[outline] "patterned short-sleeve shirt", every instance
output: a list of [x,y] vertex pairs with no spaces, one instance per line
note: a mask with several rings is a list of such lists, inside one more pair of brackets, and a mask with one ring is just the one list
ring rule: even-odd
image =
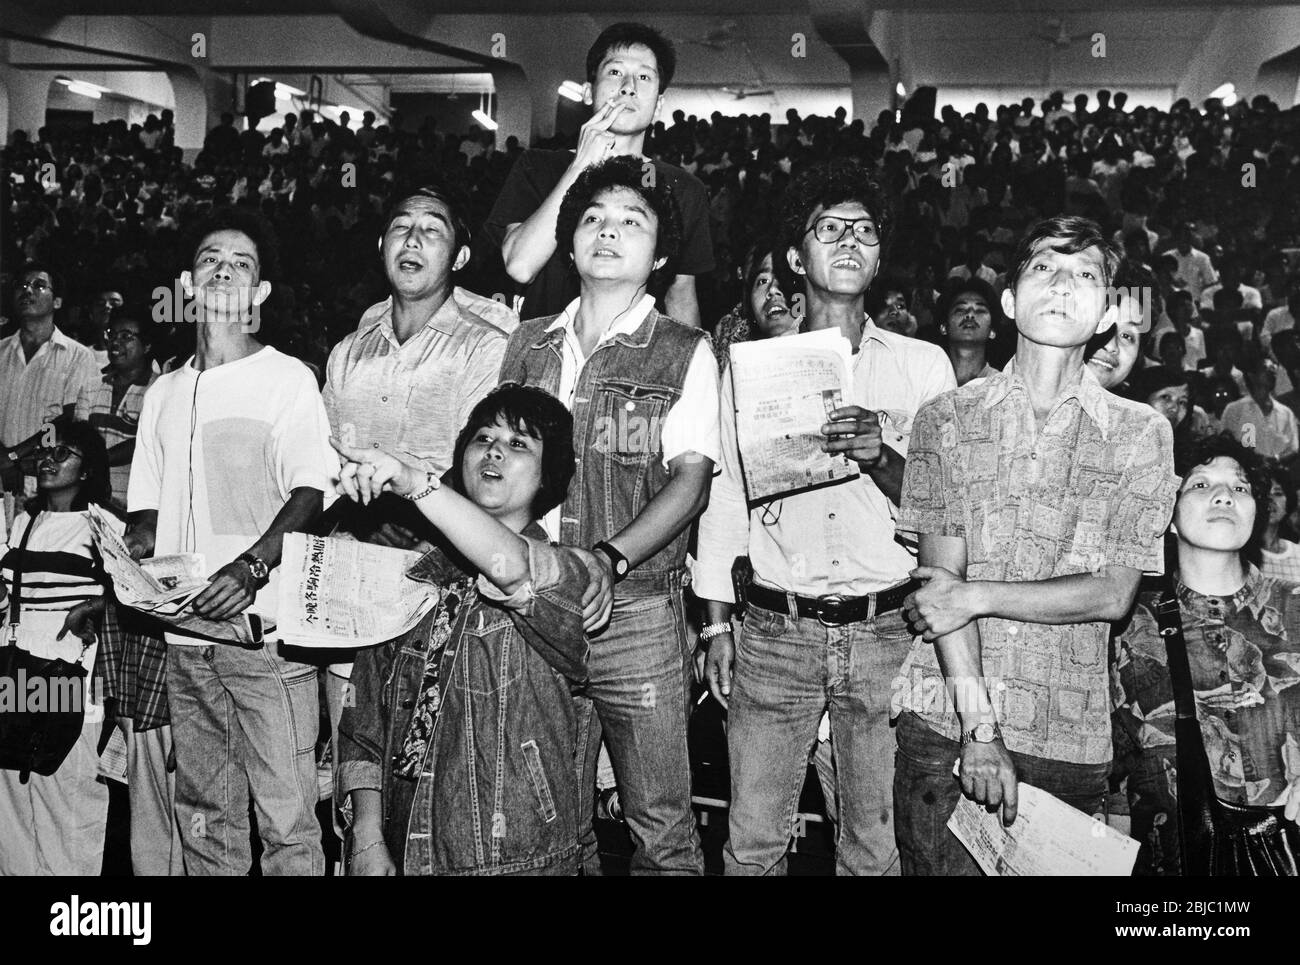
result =
[[[917,414],[908,455],[898,529],[905,532],[965,538],[969,580],[1024,582],[1092,572],[1113,565],[1162,572],[1162,536],[1169,523],[1177,490],[1170,423],[1149,407],[1106,393],[1085,366],[1038,428],[1022,377],[1014,372],[999,373],[931,400]],[[1110,707],[1107,666],[1109,625],[1104,621],[1053,626],[984,617],[978,620],[984,674],[1009,750],[1069,763],[1102,764],[1111,758]],[[901,703],[953,740],[961,733],[932,645],[918,639],[902,670],[907,683]]]

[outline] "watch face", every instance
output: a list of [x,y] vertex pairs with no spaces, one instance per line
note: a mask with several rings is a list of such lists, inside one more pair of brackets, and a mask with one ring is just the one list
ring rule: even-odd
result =
[[976,726],[973,731],[973,739],[977,742],[985,743],[992,742],[995,738],[995,730],[993,725],[988,723],[983,723]]

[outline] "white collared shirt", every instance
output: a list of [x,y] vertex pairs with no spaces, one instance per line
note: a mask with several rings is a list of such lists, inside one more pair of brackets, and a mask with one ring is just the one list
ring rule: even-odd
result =
[[64,405],[76,404],[82,392],[91,390],[100,380],[100,374],[91,349],[70,338],[55,327],[50,338],[40,346],[29,362],[25,357],[18,332],[0,341],[0,441],[9,446],[15,446],[41,430],[43,424],[62,414]]
[[[733,382],[727,377],[722,386],[720,408],[722,455],[720,475],[714,479],[708,506],[699,523],[698,560],[692,570],[694,592],[701,598],[733,603],[731,568],[736,556],[749,555],[756,583],[806,596],[837,594],[860,597],[904,581],[915,564],[915,551],[895,539],[896,508],[865,472],[856,479],[748,508],[738,451]],[[924,401],[956,387],[955,375],[945,352],[935,345],[878,328],[868,317],[853,367],[854,394],[860,406],[881,413],[882,439],[893,449],[905,457],[914,417]]]
[[[673,459],[687,452],[693,452],[711,460],[716,468],[720,459],[720,438],[717,401],[719,390],[717,365],[707,340],[700,340],[688,366],[680,397],[667,413],[660,433],[661,459],[666,469]],[[557,395],[562,403],[571,411],[580,374],[588,358],[583,351],[574,326],[581,299],[574,299],[548,328],[547,332],[564,329],[560,378]],[[642,325],[655,305],[653,297],[646,295],[609,328],[597,343],[598,347],[618,335],[631,335]],[[551,541],[559,541],[561,510],[558,506],[544,517],[543,524]],[[581,449],[584,441],[575,439],[575,448]]]

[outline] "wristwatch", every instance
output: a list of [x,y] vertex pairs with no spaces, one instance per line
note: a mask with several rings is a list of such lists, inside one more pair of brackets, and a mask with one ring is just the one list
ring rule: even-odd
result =
[[596,542],[592,548],[593,552],[597,551],[606,555],[612,565],[614,580],[616,584],[622,581],[627,575],[630,569],[628,558],[606,541]]
[[963,732],[961,736],[961,746],[965,746],[969,743],[973,742],[986,744],[1002,738],[1000,727],[997,723],[983,722],[968,731]]
[[267,584],[269,580],[269,568],[265,562],[251,553],[244,553],[235,559],[246,564],[251,574],[257,582],[259,589]]

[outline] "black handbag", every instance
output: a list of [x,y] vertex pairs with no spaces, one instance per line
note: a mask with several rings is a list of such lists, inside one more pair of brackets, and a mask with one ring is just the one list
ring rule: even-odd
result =
[[[24,559],[29,538],[36,519],[34,515],[29,521],[14,559],[12,586],[10,590],[8,644],[0,647],[0,693],[8,690],[8,699],[0,698],[0,769],[20,771],[20,782],[26,784],[32,771],[44,777],[54,775],[79,739],[83,727],[87,672],[80,659],[74,664],[59,658],[41,658],[17,646],[17,633],[21,612],[21,595]],[[82,659],[88,646],[82,648]]]
[[1300,827],[1284,818],[1283,807],[1246,806],[1223,801],[1217,797],[1196,712],[1192,681],[1177,597],[1168,585],[1157,607],[1157,622],[1166,647],[1167,661],[1174,692],[1178,811],[1182,873],[1187,876],[1296,877],[1300,848]]

